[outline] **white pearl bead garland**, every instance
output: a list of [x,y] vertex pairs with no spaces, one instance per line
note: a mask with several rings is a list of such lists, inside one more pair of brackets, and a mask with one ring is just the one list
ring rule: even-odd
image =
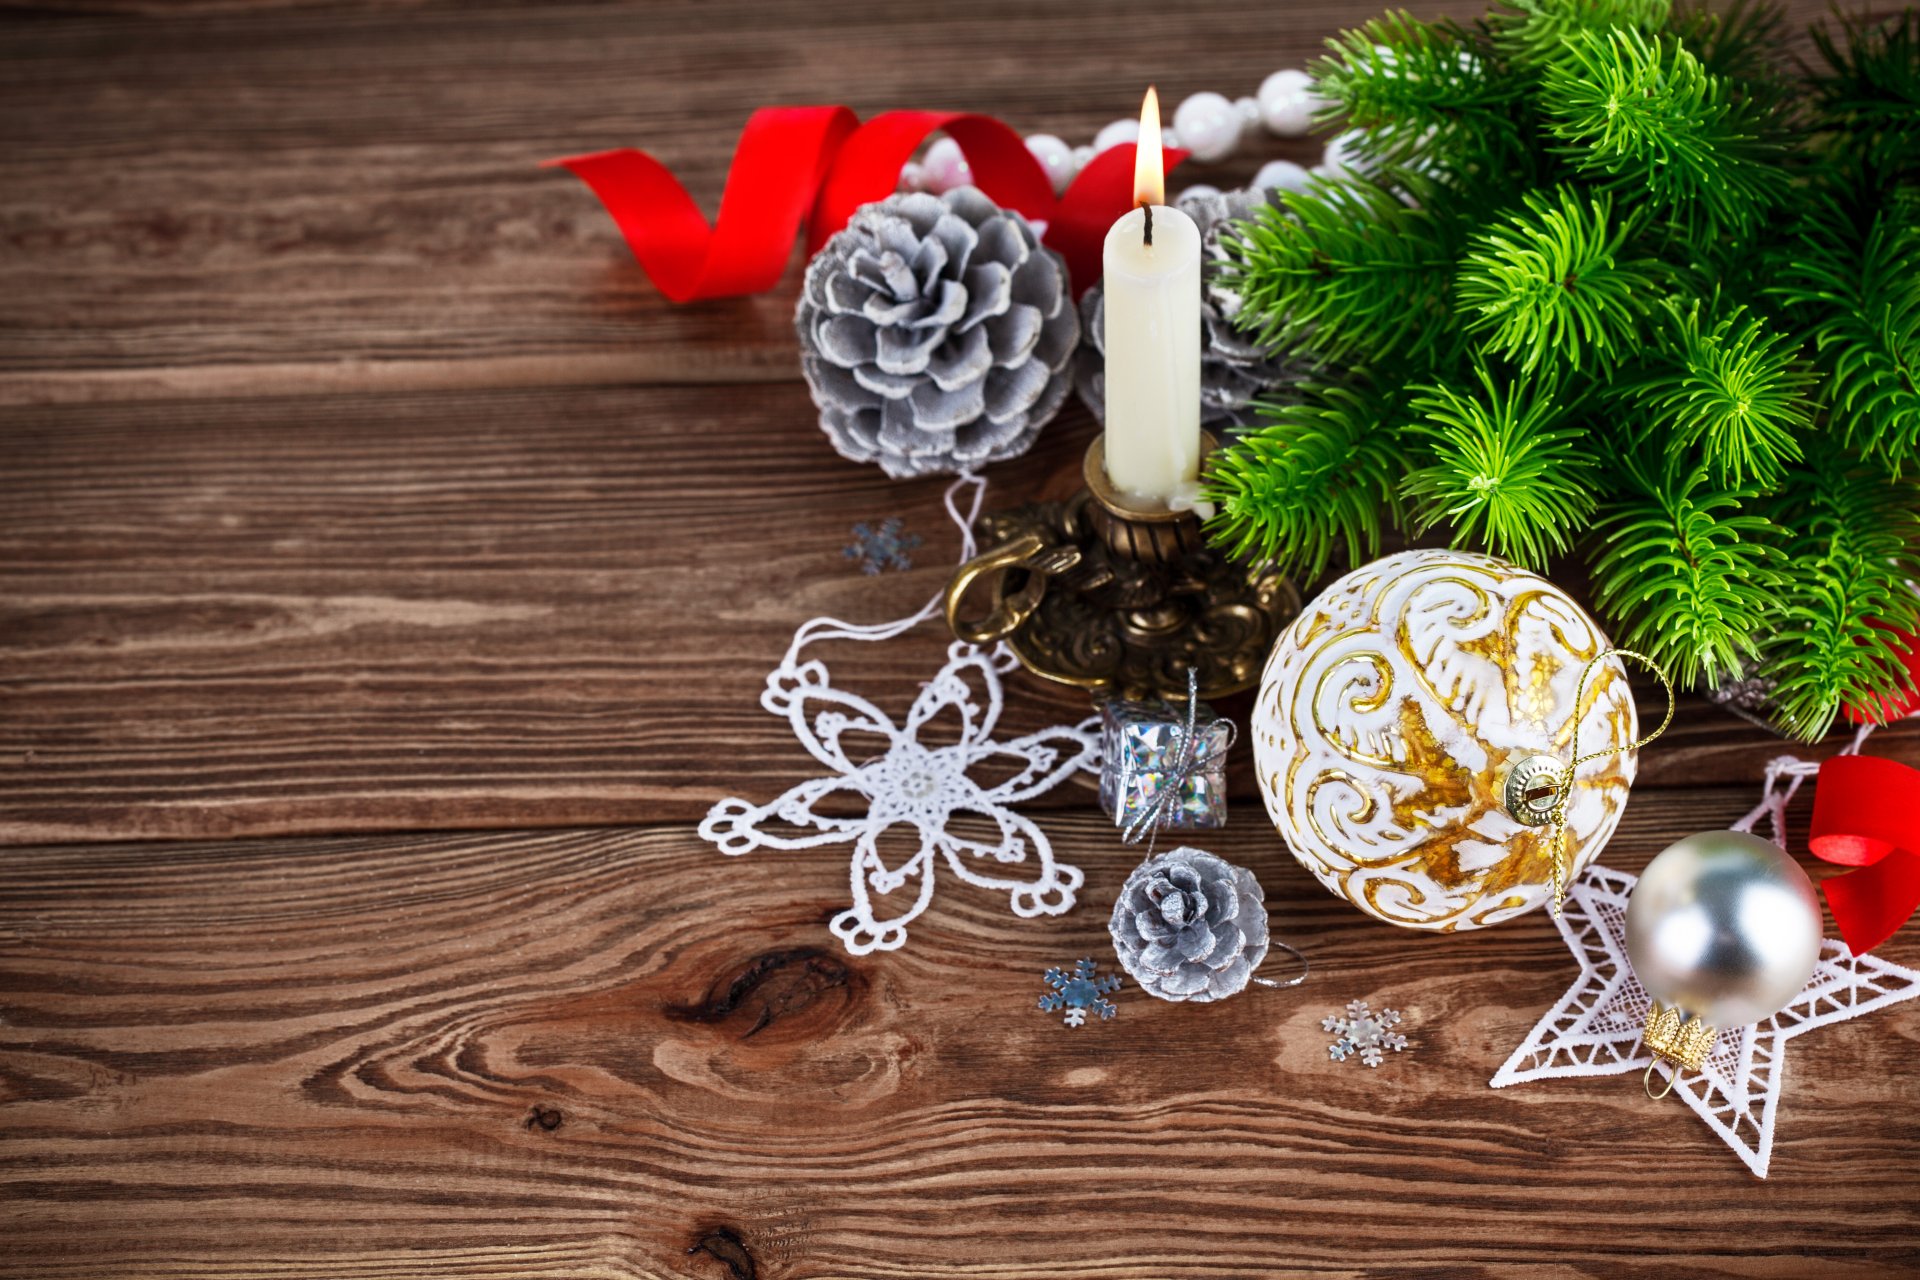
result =
[[1303,136],[1309,132],[1313,113],[1322,103],[1314,93],[1311,78],[1303,71],[1287,69],[1273,73],[1260,86],[1258,100],[1263,122],[1271,133],[1285,137]]
[[[1279,137],[1300,137],[1310,133],[1313,115],[1325,104],[1314,91],[1312,78],[1303,70],[1285,69],[1266,77],[1255,96],[1232,99],[1207,90],[1190,95],[1176,108],[1171,125],[1161,130],[1164,147],[1186,149],[1196,161],[1211,164],[1228,159],[1257,126]],[[1139,140],[1139,123],[1135,118],[1112,121],[1097,133],[1091,146],[1071,146],[1053,134],[1028,135],[1025,144],[1046,173],[1056,195],[1062,195],[1097,153]],[[957,142],[944,136],[934,141],[919,163],[908,162],[901,171],[901,188],[939,193],[972,183],[972,173]],[[1343,133],[1328,145],[1321,165],[1310,171],[1291,161],[1277,159],[1262,166],[1250,184],[1255,189],[1303,190],[1313,173],[1334,176],[1351,170],[1351,139]],[[1181,194],[1218,194],[1211,184],[1194,184]]]
[[1096,134],[1093,144],[1093,149],[1096,154],[1124,144],[1137,143],[1140,132],[1139,121],[1130,119],[1113,120]]
[[1187,97],[1176,109],[1173,120],[1173,129],[1180,145],[1203,163],[1217,162],[1231,155],[1239,143],[1241,126],[1237,111],[1229,100],[1218,93],[1204,91]]
[[972,178],[971,170],[957,141],[950,137],[942,136],[929,147],[922,163],[922,179],[925,190],[935,194],[971,184]]
[[1041,133],[1028,136],[1025,140],[1026,147],[1046,172],[1056,197],[1064,194],[1078,170],[1073,149],[1062,139],[1054,135]]

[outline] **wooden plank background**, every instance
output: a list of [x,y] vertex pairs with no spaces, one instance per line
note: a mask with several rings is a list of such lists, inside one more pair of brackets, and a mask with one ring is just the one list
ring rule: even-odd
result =
[[[1244,94],[1372,4],[976,4],[954,9],[725,1],[656,5],[62,5],[0,14],[0,837],[0,1274],[30,1276],[1134,1277],[1296,1275],[1898,1275],[1920,1273],[1920,1129],[1912,1080],[1920,1004],[1807,1036],[1790,1051],[1772,1178],[1758,1182],[1679,1104],[1649,1105],[1629,1078],[1486,1089],[1486,1079],[1576,972],[1546,917],[1445,940],[1384,929],[1323,894],[1266,829],[1240,760],[1234,825],[1212,847],[1259,872],[1282,935],[1314,957],[1308,986],[1197,1009],[1127,997],[1116,1022],[1074,1032],[1031,1010],[1044,967],[1108,949],[1103,919],[1130,862],[1081,786],[1047,797],[1043,822],[1088,878],[1083,907],[1061,920],[1017,921],[968,888],[945,885],[903,952],[849,959],[823,928],[845,897],[846,863],[833,851],[721,861],[691,827],[722,794],[766,797],[810,774],[803,752],[755,700],[765,672],[806,616],[896,617],[940,586],[955,546],[934,481],[899,485],[833,457],[816,430],[789,331],[794,278],[770,296],[674,309],[651,290],[586,192],[539,159],[628,142],[656,151],[711,209],[746,112],[775,101],[971,108],[1081,142],[1156,80],[1169,103],[1201,87]],[[1781,743],[1694,700],[1653,750],[1608,863],[1633,870],[1676,836],[1737,818]],[[1374,1071],[1327,1061],[1319,1019],[1355,997],[1403,1010],[1415,1049]],[[842,680],[898,709],[940,659],[933,626],[888,645],[828,652]],[[1069,489],[1092,422],[1072,408],[1028,457],[990,473],[996,504]],[[893,515],[927,540],[911,573],[863,578],[840,556],[852,522]],[[1021,680],[1009,715],[1025,728],[1079,715],[1074,699]],[[1187,181],[1236,182],[1273,155],[1311,161],[1311,145],[1275,143]],[[1874,750],[1920,765],[1912,724],[1876,736]],[[1911,932],[1883,954],[1920,965]]]

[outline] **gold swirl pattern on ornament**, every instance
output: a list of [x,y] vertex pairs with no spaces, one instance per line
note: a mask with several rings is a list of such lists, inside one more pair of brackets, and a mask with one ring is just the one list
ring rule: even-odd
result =
[[[1303,818],[1319,848],[1311,852],[1316,874],[1350,899],[1353,875],[1362,874],[1360,893],[1370,910],[1397,923],[1450,930],[1469,920],[1475,927],[1538,904],[1552,878],[1552,850],[1542,833],[1518,827],[1505,841],[1476,830],[1484,821],[1509,824],[1494,784],[1521,749],[1497,744],[1470,722],[1467,672],[1443,658],[1447,645],[1499,672],[1508,726],[1533,726],[1562,750],[1618,677],[1608,668],[1583,702],[1553,726],[1553,679],[1570,664],[1548,646],[1526,649],[1521,632],[1531,622],[1582,664],[1600,650],[1601,638],[1582,614],[1545,587],[1523,589],[1509,600],[1492,630],[1463,637],[1493,616],[1503,574],[1492,561],[1425,574],[1416,569],[1375,597],[1368,612],[1374,629],[1392,640],[1392,651],[1341,655],[1320,670],[1309,699],[1313,736],[1299,723],[1299,699],[1279,712],[1294,738],[1282,788],[1278,773],[1268,779],[1276,798],[1299,796],[1300,768],[1311,765],[1313,739],[1353,764],[1392,771],[1416,783],[1416,790],[1384,797],[1396,831],[1370,833],[1349,828],[1373,820],[1384,799],[1348,770],[1330,767],[1306,783]],[[1348,698],[1344,709],[1367,716],[1388,705],[1402,673],[1411,679],[1398,707],[1400,757],[1373,751],[1328,726],[1321,712],[1333,680],[1355,678],[1349,668],[1355,661],[1367,664],[1379,687]],[[1328,611],[1301,618],[1297,641],[1315,640],[1298,665],[1303,677],[1328,659],[1328,650],[1360,633],[1339,628]],[[1579,779],[1576,790],[1601,793],[1600,830],[1608,827],[1630,780],[1617,757],[1596,777]],[[1437,587],[1462,593],[1428,610],[1434,653],[1422,662],[1412,617]],[[1438,713],[1485,757],[1478,768],[1462,764],[1430,721]],[[1317,800],[1326,784],[1344,785],[1359,805],[1324,817]],[[1631,706],[1616,699],[1606,715],[1611,741],[1630,741]],[[1571,833],[1576,869],[1591,859],[1597,832]],[[1503,845],[1505,854],[1489,865],[1467,866],[1463,845],[1479,852]],[[1434,887],[1459,904],[1446,916],[1418,911],[1435,904]],[[1451,671],[1445,692],[1427,674],[1429,663]],[[1395,607],[1390,626],[1383,610]]]

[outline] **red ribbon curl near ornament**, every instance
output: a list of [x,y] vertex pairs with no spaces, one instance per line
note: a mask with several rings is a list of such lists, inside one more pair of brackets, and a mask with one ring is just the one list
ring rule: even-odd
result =
[[1854,955],[1864,954],[1887,940],[1920,906],[1920,771],[1884,758],[1844,754],[1824,761],[1819,770],[1809,844],[1814,855],[1827,862],[1860,869],[1824,880],[1822,889],[1843,938]]
[[[1045,171],[1012,128],[990,117],[968,113],[905,111],[884,112],[863,124],[845,106],[763,107],[749,118],[736,149],[716,220],[711,226],[672,172],[644,151],[622,148],[549,161],[583,180],[608,210],[644,271],[667,298],[679,302],[768,291],[778,283],[804,221],[809,253],[815,252],[863,205],[894,193],[901,168],[930,133],[945,131],[958,143],[979,188],[995,202],[1045,226],[1043,241],[1065,257],[1077,295],[1100,278],[1102,240],[1113,221],[1132,207],[1133,145],[1115,146],[1095,156],[1057,201]],[[1172,147],[1163,152],[1168,172],[1189,153]]]

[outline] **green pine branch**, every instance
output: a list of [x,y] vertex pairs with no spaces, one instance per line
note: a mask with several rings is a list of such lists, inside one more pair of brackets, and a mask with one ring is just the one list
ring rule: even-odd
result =
[[1522,149],[1515,106],[1523,87],[1503,73],[1481,36],[1448,21],[1425,23],[1402,11],[1393,11],[1327,41],[1331,53],[1313,67],[1317,89],[1349,127],[1361,131],[1355,149],[1371,173],[1404,168],[1418,171],[1422,156],[1436,147],[1497,155],[1515,155]]
[[1853,457],[1831,451],[1814,456],[1776,506],[1777,520],[1791,531],[1784,569],[1790,584],[1777,610],[1764,673],[1776,681],[1772,696],[1781,729],[1810,742],[1825,734],[1842,704],[1869,709],[1910,689],[1898,633],[1920,631],[1920,600],[1909,583],[1920,576],[1920,489],[1885,477]]
[[1421,532],[1445,522],[1453,528],[1455,545],[1473,542],[1526,567],[1543,568],[1550,555],[1567,550],[1595,506],[1591,462],[1576,430],[1566,425],[1555,383],[1513,382],[1502,392],[1485,368],[1475,368],[1485,397],[1439,383],[1414,388],[1409,407],[1419,416],[1407,431],[1429,439],[1436,460],[1406,476],[1405,491],[1415,505],[1415,528]]
[[1540,566],[1580,542],[1595,567],[1596,606],[1615,633],[1695,681],[1758,671],[1777,683],[1781,719],[1799,734],[1819,734],[1843,705],[1896,689],[1903,676],[1884,625],[1914,625],[1914,488],[1900,479],[1920,475],[1920,13],[1844,22],[1822,44],[1824,68],[1790,70],[1771,0],[1609,0],[1502,0],[1482,22],[1419,21],[1397,12],[1337,39],[1319,71],[1334,119],[1357,131],[1365,179],[1319,182],[1227,236],[1242,328],[1335,380],[1217,455],[1209,473],[1215,541],[1312,576],[1339,554],[1372,555],[1390,523],[1412,532],[1447,524],[1456,543]]
[[1641,192],[1708,236],[1727,231],[1745,234],[1787,196],[1791,182],[1781,163],[1784,149],[1766,134],[1760,108],[1730,92],[1728,79],[1708,72],[1697,57],[1676,39],[1617,27],[1609,32],[1583,31],[1568,36],[1562,56],[1548,65],[1542,84],[1542,110],[1567,159],[1581,172],[1622,193]]
[[1781,9],[1766,0],[1733,0],[1725,5],[1689,0],[1673,12],[1671,30],[1685,47],[1694,53],[1707,73],[1727,80],[1734,91],[1764,97],[1771,102],[1780,102],[1792,91],[1783,54],[1785,18]]
[[1409,460],[1393,425],[1403,412],[1393,398],[1337,386],[1303,386],[1299,402],[1263,407],[1263,425],[1242,435],[1234,448],[1214,454],[1206,480],[1206,496],[1218,509],[1209,531],[1239,557],[1275,563],[1281,570],[1309,580],[1324,572],[1337,549],[1344,549],[1351,565],[1379,555],[1384,525],[1402,516],[1397,486]]
[[1262,343],[1298,353],[1323,365],[1363,360],[1392,363],[1424,359],[1447,334],[1446,299],[1454,257],[1431,214],[1410,206],[1388,189],[1366,180],[1314,180],[1305,191],[1287,193],[1283,210],[1263,205],[1254,220],[1240,223],[1224,240],[1229,256],[1222,278],[1243,299],[1239,325],[1256,333]]
[[1920,463],[1920,218],[1915,204],[1893,201],[1873,216],[1864,234],[1856,230],[1842,201],[1830,195],[1805,222],[1799,237],[1776,256],[1779,282],[1770,292],[1800,317],[1828,381],[1825,396],[1833,422],[1849,445],[1884,460],[1895,476]]
[[1669,464],[1648,465],[1630,456],[1621,462],[1629,489],[1606,507],[1597,527],[1605,534],[1590,553],[1596,609],[1617,621],[1616,638],[1626,647],[1642,652],[1667,669],[1683,687],[1704,679],[1710,686],[1748,669],[1760,656],[1760,641],[1785,578],[1779,569],[1780,554],[1772,542],[1781,532],[1762,516],[1742,512],[1759,494],[1753,486],[1716,488],[1703,466],[1681,474]]
[[1606,197],[1585,201],[1564,184],[1550,194],[1527,192],[1524,212],[1513,214],[1477,239],[1461,267],[1456,286],[1469,332],[1487,332],[1483,351],[1513,359],[1525,373],[1541,367],[1605,367],[1635,347],[1639,321],[1656,286],[1657,263],[1626,255],[1625,247],[1634,230],[1629,220],[1615,220]]
[[1671,0],[1502,0],[1487,16],[1494,44],[1502,56],[1516,66],[1534,71],[1561,56],[1571,36],[1588,32],[1604,34],[1618,28],[1651,34],[1664,30],[1670,17]]
[[1798,434],[1811,426],[1813,376],[1799,362],[1799,346],[1738,306],[1718,322],[1702,319],[1702,304],[1697,300],[1686,310],[1669,303],[1671,339],[1653,373],[1622,392],[1643,410],[1652,428],[1691,450],[1697,445],[1718,482],[1737,484],[1753,479],[1763,492],[1777,485],[1788,466],[1803,457]]
[[1920,10],[1908,6],[1876,23],[1838,13],[1844,43],[1818,27],[1811,34],[1827,70],[1813,78],[1820,120],[1841,146],[1893,181],[1920,181]]

